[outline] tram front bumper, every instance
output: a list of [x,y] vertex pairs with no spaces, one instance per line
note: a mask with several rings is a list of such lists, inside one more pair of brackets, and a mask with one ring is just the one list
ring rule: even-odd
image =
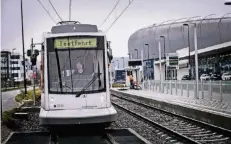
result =
[[114,107],[112,106],[108,108],[94,109],[86,109],[66,110],[59,110],[47,111],[42,108],[41,108],[39,117],[39,121],[40,125],[66,125],[85,124],[90,124],[105,123],[112,122],[116,121],[117,117],[117,113]]

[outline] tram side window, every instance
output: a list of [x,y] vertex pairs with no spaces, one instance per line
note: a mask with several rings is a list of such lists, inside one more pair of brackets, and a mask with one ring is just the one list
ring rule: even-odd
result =
[[44,92],[44,56],[42,52],[41,55],[41,63],[40,67],[41,71],[40,82],[41,91]]

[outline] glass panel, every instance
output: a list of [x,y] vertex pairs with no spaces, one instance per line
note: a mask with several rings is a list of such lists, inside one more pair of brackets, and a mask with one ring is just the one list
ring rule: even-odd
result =
[[[99,90],[105,88],[104,79],[104,75],[105,69],[104,71],[103,54],[103,50],[94,50],[90,49],[86,50],[75,50],[71,49],[70,52],[67,50],[58,51],[58,55],[60,66],[61,79],[63,86],[63,92],[71,92],[75,93],[82,90],[93,78],[95,73],[101,73],[100,78],[97,78],[86,91],[90,91]],[[59,78],[58,72],[57,61],[55,52],[49,52],[49,67],[48,65],[49,71],[49,82],[50,90],[53,92],[60,92],[60,86],[58,82]]]

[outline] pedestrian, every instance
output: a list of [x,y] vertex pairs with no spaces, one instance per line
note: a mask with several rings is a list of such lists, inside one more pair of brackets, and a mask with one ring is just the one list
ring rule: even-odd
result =
[[130,88],[134,88],[133,81],[133,77],[131,73],[130,75]]

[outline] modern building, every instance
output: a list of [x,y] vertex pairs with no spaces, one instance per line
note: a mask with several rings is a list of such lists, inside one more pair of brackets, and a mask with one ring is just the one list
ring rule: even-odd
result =
[[1,51],[1,82],[2,86],[6,85],[6,82],[10,80],[11,76],[11,68],[10,59],[11,53],[7,51]]
[[[128,51],[132,59],[141,59],[141,54],[143,53],[143,61],[149,61],[149,68],[154,63],[153,72],[155,80],[174,79],[181,80],[184,75],[191,75],[192,78],[195,78],[195,50],[194,27],[194,23],[196,27],[196,33],[198,53],[199,75],[206,74],[217,73],[222,75],[227,72],[231,72],[231,17],[222,17],[220,18],[214,18],[206,19],[206,18],[194,20],[191,18],[172,21],[158,25],[153,25],[138,30],[131,35],[128,41]],[[168,54],[176,54],[179,58],[178,68],[168,67],[166,62],[166,58]],[[144,76],[150,74],[150,70],[146,70],[144,67]],[[159,56],[162,58],[160,62]]]
[[[1,78],[3,82],[6,81],[11,81],[16,83],[16,84],[24,81],[24,80],[23,57],[20,53],[16,53],[8,51],[1,51]],[[26,79],[30,81],[29,72],[31,69],[31,63],[27,58],[25,63],[26,75]]]
[[[11,63],[12,75],[15,80],[16,83],[24,81],[24,70],[23,66],[24,66],[23,60],[23,56],[18,53],[12,53],[11,56]],[[27,72],[28,71],[31,69],[31,64],[28,59],[26,59],[25,64],[26,75],[26,79],[30,80],[29,79],[29,76]]]

